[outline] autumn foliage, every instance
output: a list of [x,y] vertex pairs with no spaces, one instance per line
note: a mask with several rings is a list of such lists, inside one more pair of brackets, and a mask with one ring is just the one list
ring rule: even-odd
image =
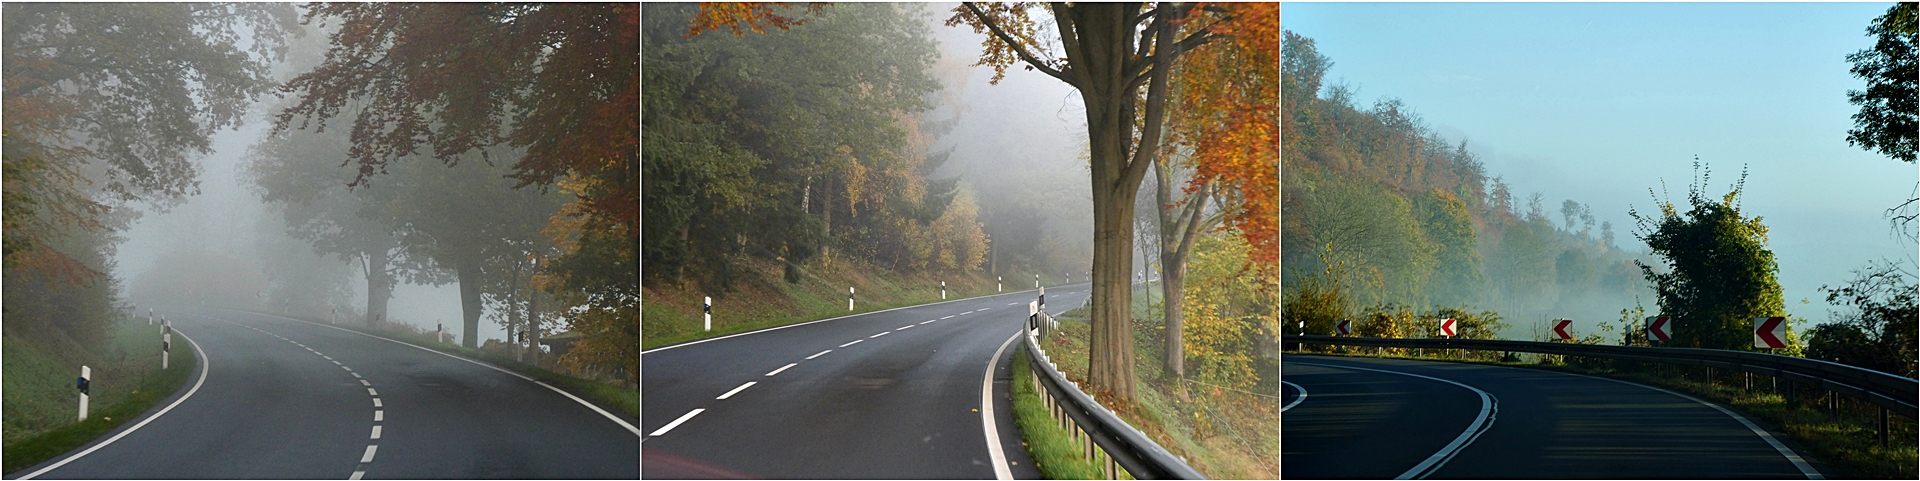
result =
[[1228,187],[1230,213],[1225,221],[1249,243],[1248,258],[1256,268],[1272,274],[1278,266],[1278,122],[1279,117],[1278,92],[1279,16],[1277,3],[1229,3],[1216,5],[1230,12],[1231,20],[1204,27],[1223,38],[1190,52],[1175,71],[1174,101],[1168,102],[1174,128],[1169,137],[1169,148],[1191,148],[1197,172],[1185,189],[1189,194],[1210,183]]

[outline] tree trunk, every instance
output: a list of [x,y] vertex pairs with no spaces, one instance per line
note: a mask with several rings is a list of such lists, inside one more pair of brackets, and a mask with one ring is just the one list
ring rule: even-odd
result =
[[460,289],[463,321],[463,332],[461,340],[462,347],[477,348],[478,323],[481,312],[481,301],[480,270],[477,262],[465,261],[456,267],[456,274]]
[[538,289],[529,287],[529,305],[528,309],[529,319],[529,334],[530,342],[528,346],[529,355],[534,359],[533,364],[538,365],[542,352],[540,348],[541,335],[543,328],[541,321],[541,315],[537,304],[540,293]]
[[1192,246],[1205,224],[1205,206],[1213,186],[1207,186],[1190,195],[1183,207],[1176,211],[1171,200],[1172,176],[1164,164],[1156,163],[1155,168],[1158,191],[1156,195],[1158,215],[1160,220],[1160,260],[1163,270],[1162,284],[1166,332],[1165,365],[1168,373],[1176,379],[1184,379],[1184,277]]
[[[1136,156],[1130,147],[1135,115],[1135,89],[1126,70],[1135,27],[1131,17],[1140,7],[1136,4],[1082,4],[1070,6],[1056,4],[1052,7],[1073,67],[1072,74],[1082,95],[1086,111],[1090,148],[1090,168],[1094,213],[1094,245],[1091,330],[1088,377],[1094,391],[1106,391],[1115,401],[1130,404],[1136,399],[1134,361],[1135,356],[1130,307],[1135,198],[1150,157]],[[1154,150],[1161,122],[1156,118],[1164,104],[1167,60],[1157,63],[1147,102],[1148,120],[1138,149]]]
[[379,322],[384,320],[387,313],[388,304],[394,288],[394,280],[388,270],[389,260],[387,251],[362,253],[367,261],[365,265],[367,278],[367,300],[365,316],[365,324],[367,328],[377,328]]

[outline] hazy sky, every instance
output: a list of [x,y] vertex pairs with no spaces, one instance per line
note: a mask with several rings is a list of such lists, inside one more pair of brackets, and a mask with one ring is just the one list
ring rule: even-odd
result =
[[1857,108],[1846,101],[1847,89],[1864,89],[1864,82],[1851,76],[1845,55],[1873,46],[1864,29],[1889,3],[1745,4],[1290,3],[1283,6],[1282,28],[1315,39],[1319,52],[1334,60],[1325,84],[1344,82],[1357,89],[1356,103],[1365,107],[1384,97],[1399,97],[1451,140],[1465,139],[1480,154],[1490,176],[1503,175],[1519,199],[1542,192],[1557,224],[1559,204],[1567,198],[1590,204],[1598,220],[1612,220],[1623,248],[1645,251],[1645,245],[1630,236],[1629,206],[1650,212],[1663,180],[1674,201],[1684,203],[1695,154],[1713,169],[1709,193],[1723,195],[1745,166],[1751,170],[1743,197],[1745,213],[1765,218],[1791,313],[1817,321],[1828,318],[1819,286],[1842,283],[1870,259],[1888,258],[1911,263],[1916,247],[1893,236],[1882,212],[1908,198],[1920,177],[1915,166],[1850,146],[1845,139]]

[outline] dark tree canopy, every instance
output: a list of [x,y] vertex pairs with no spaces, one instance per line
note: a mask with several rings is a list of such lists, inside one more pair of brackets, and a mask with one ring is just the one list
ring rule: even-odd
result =
[[1915,88],[1920,79],[1920,23],[1920,17],[1915,16],[1920,3],[1902,2],[1896,4],[1867,28],[1868,35],[1877,37],[1876,47],[1848,55],[1847,60],[1853,64],[1852,73],[1868,82],[1866,91],[1852,90],[1848,92],[1849,101],[1862,108],[1852,117],[1856,127],[1848,132],[1848,143],[1909,163],[1916,162],[1916,136],[1920,136],[1920,122],[1916,122],[1916,115],[1920,115],[1920,89]]
[[1911,278],[1891,262],[1856,270],[1856,279],[1838,288],[1823,286],[1829,304],[1851,307],[1850,311],[1833,313],[1836,321],[1814,327],[1808,333],[1808,357],[1842,363],[1908,377],[1916,377],[1916,339],[1920,339],[1920,305],[1916,298],[1916,290]]

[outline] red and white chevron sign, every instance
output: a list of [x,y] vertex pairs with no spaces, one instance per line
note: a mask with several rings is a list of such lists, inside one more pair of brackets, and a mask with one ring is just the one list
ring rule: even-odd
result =
[[1441,320],[1440,325],[1441,335],[1450,337],[1457,335],[1457,320],[1450,318]]
[[1572,340],[1574,336],[1566,330],[1570,325],[1571,320],[1563,319],[1556,320],[1553,329],[1554,334],[1560,339],[1565,340]]
[[1350,328],[1351,320],[1343,319],[1336,322],[1336,328],[1338,335],[1351,335]]
[[1666,316],[1660,316],[1656,317],[1649,317],[1645,319],[1646,326],[1648,333],[1649,339],[1663,342],[1670,340],[1670,317]]
[[1785,317],[1754,317],[1754,348],[1783,348],[1787,346],[1784,340],[1786,333]]

